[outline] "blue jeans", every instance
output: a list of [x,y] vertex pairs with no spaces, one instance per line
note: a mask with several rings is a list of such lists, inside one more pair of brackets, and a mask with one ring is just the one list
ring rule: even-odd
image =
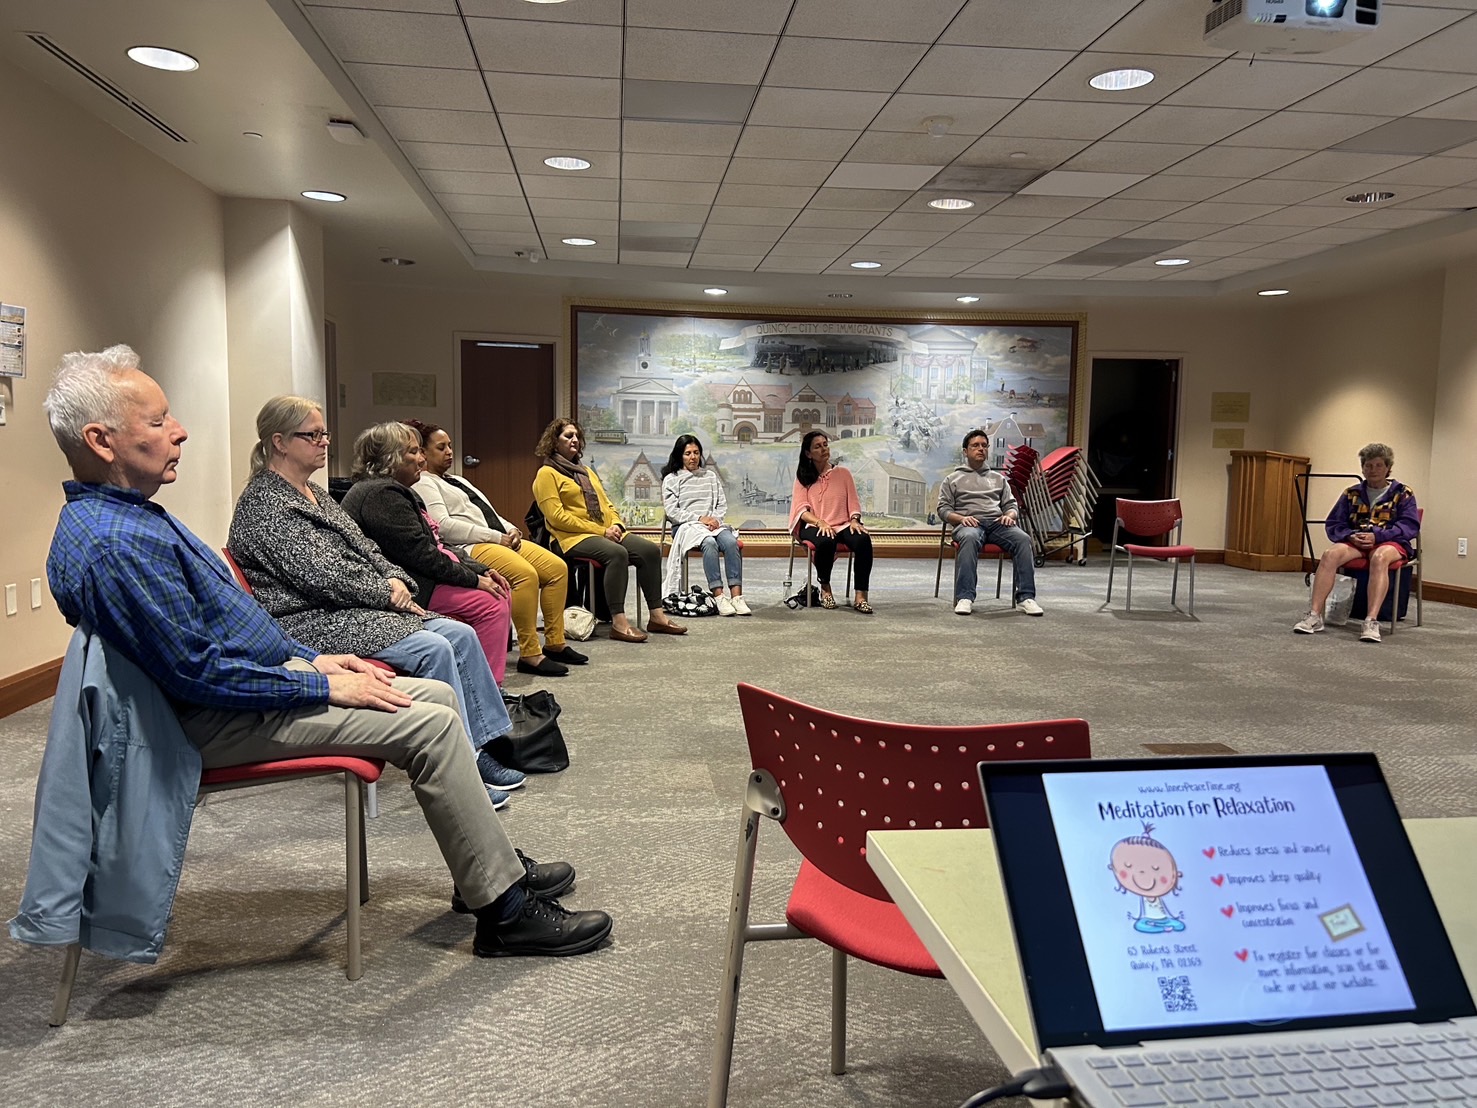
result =
[[981,527],[960,526],[954,529],[953,537],[958,546],[955,561],[955,599],[975,600],[979,551],[984,543],[992,543],[1004,549],[1012,557],[1014,598],[1018,601],[1035,597],[1034,570],[1034,555],[1030,537],[1021,529],[1015,526],[1004,526],[994,521],[984,521]]
[[469,625],[445,618],[434,618],[426,621],[425,628],[397,641],[373,656],[403,673],[413,676],[440,680],[450,685],[457,695],[462,721],[474,749],[479,750],[489,741],[511,731],[511,722],[501,695],[475,632]]
[[742,586],[742,553],[736,536],[731,529],[725,527],[703,539],[700,547],[706,580],[710,591],[716,591],[722,584],[719,556],[721,550],[727,569],[727,583],[729,587]]

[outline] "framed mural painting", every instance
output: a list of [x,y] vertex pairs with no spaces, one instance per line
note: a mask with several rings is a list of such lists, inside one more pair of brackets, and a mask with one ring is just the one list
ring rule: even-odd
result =
[[854,318],[768,313],[759,318],[692,311],[574,304],[570,306],[572,394],[587,440],[586,456],[624,519],[632,526],[658,528],[662,524],[661,471],[679,434],[694,434],[725,485],[729,524],[745,533],[786,531],[800,443],[809,430],[823,430],[831,441],[833,463],[851,469],[870,531],[881,544],[937,542],[937,493],[943,477],[961,462],[960,440],[967,430],[984,426],[991,434],[991,465],[1002,466],[1009,446],[1027,442],[1043,454],[1073,441],[1081,317],[908,321],[902,317]]

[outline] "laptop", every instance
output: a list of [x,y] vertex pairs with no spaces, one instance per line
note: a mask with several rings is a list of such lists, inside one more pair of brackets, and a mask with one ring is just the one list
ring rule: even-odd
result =
[[1078,1104],[1099,1108],[1247,1102],[1312,1108],[1397,1104],[1414,1088],[1417,1103],[1477,1104],[1477,1010],[1376,759],[1372,753],[980,763],[979,770],[1034,1028],[1044,1061],[1064,1071]]

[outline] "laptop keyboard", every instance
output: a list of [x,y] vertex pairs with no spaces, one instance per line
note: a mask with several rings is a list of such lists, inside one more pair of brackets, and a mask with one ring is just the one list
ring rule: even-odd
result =
[[1084,1085],[1100,1085],[1082,1103],[1140,1108],[1182,1105],[1213,1105],[1219,1108],[1239,1102],[1291,1108],[1383,1108],[1402,1105],[1477,1105],[1477,1041],[1467,1031],[1447,1025],[1429,1028],[1407,1028],[1398,1033],[1320,1039],[1317,1031],[1272,1044],[1263,1041],[1243,1046],[1226,1045],[1224,1038],[1214,1047],[1180,1047],[1173,1049],[1120,1049],[1076,1060],[1086,1071]]

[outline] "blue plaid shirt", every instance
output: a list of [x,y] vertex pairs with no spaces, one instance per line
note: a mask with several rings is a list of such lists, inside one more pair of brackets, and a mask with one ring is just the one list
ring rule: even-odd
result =
[[284,663],[293,656],[312,661],[318,653],[285,635],[264,609],[240,588],[224,564],[200,540],[162,508],[134,491],[113,486],[65,481],[66,499],[46,564],[51,591],[70,625],[86,624],[148,673],[175,702],[228,710],[267,710],[326,704],[330,685],[324,674],[285,669]]

